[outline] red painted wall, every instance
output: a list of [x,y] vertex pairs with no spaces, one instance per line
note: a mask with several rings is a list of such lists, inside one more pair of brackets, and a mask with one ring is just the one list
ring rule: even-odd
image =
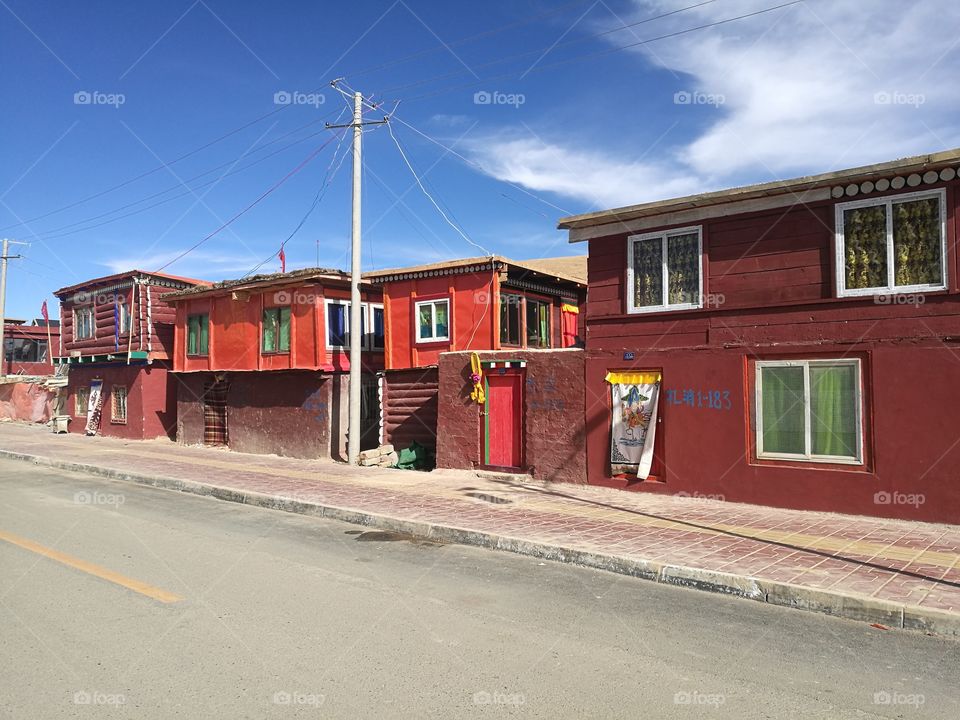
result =
[[[89,386],[93,380],[102,380],[104,401],[99,432],[103,436],[133,439],[149,439],[161,437],[175,438],[176,428],[176,379],[161,362],[150,365],[106,365],[86,367],[76,366],[70,368],[66,413],[71,417],[68,428],[70,432],[83,434],[86,426],[86,415],[76,416],[76,389],[80,386]],[[113,422],[111,394],[115,385],[127,386],[127,423]]]
[[[551,340],[554,348],[562,347],[561,319],[560,310],[563,300],[531,291],[501,287],[499,275],[486,271],[481,272],[383,282],[386,315],[387,353],[385,360],[387,369],[403,369],[433,366],[439,363],[440,353],[465,350],[500,350],[499,305],[501,294],[517,294],[551,302]],[[418,301],[450,298],[450,340],[439,342],[417,342],[417,321],[415,317],[415,306]],[[583,304],[586,295],[581,292],[579,303]],[[526,343],[521,329],[522,344]]]
[[[584,483],[587,478],[585,443],[583,378],[585,354],[581,349],[561,350],[506,350],[481,353],[481,360],[525,360],[528,364],[523,370],[523,465],[534,477],[542,480]],[[470,353],[443,353],[440,360],[438,402],[437,467],[472,469],[483,465],[482,407],[470,399]]]
[[[249,294],[245,299],[233,299],[229,292],[219,295],[185,298],[177,302],[174,368],[176,372],[250,370],[349,370],[349,350],[327,349],[325,298],[349,300],[349,288],[324,288],[313,284],[296,287],[275,288]],[[291,310],[291,351],[287,353],[264,353],[260,351],[263,308],[289,306]],[[199,313],[209,314],[209,351],[207,356],[187,356],[187,317]],[[383,352],[364,350],[364,370],[373,371],[383,368]],[[383,295],[377,290],[363,290],[361,301],[380,304]]]
[[[960,398],[960,271],[955,250],[957,193],[953,182],[947,190],[948,291],[923,295],[923,304],[876,304],[872,298],[837,298],[834,286],[834,201],[703,221],[704,291],[716,304],[701,310],[634,315],[625,313],[626,233],[589,241],[589,295],[585,382],[588,478],[592,484],[628,485],[609,476],[609,386],[602,380],[609,369],[663,370],[663,389],[729,392],[730,405],[721,409],[666,403],[661,395],[657,458],[662,482],[634,482],[629,488],[658,492],[718,495],[728,500],[786,507],[960,523],[960,494],[957,483],[960,444],[956,444],[955,416]],[[753,448],[753,361],[794,357],[861,357],[866,408],[865,431],[866,464],[862,466],[835,466],[755,460]],[[880,492],[923,497],[923,503],[887,502]],[[636,358],[624,361],[624,352],[633,352]]]
[[[384,283],[385,310],[387,314],[387,368],[398,369],[429,366],[437,364],[441,352],[468,349],[490,349],[494,342],[494,314],[491,300],[495,295],[492,284],[492,272],[453,275],[397,281]],[[415,304],[420,301],[445,298],[450,300],[450,340],[438,342],[416,342],[417,322],[415,315]]]

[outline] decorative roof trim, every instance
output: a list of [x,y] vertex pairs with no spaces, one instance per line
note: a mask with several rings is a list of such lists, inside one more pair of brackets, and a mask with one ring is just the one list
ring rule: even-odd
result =
[[508,278],[501,282],[501,287],[524,290],[540,293],[545,295],[571,299],[577,299],[577,293],[558,286],[552,286],[525,280]]
[[498,260],[488,262],[410,272],[397,272],[385,275],[372,276],[367,278],[371,283],[378,284],[386,282],[464,274],[469,274],[484,271],[502,271],[507,269],[506,263]]

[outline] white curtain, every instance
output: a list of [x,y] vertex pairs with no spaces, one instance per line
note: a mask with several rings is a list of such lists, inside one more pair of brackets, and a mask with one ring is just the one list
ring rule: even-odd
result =
[[611,452],[610,459],[611,475],[629,474],[643,480],[649,476],[653,458],[661,375],[655,372],[610,372],[605,379],[611,386],[612,413],[611,422]]

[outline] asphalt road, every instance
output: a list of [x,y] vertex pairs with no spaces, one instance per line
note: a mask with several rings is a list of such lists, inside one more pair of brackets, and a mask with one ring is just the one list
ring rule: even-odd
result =
[[960,642],[908,632],[879,630],[863,624],[497,552],[363,532],[354,526],[36,467],[2,459],[0,471],[0,716],[19,718],[419,718],[502,717],[585,718],[960,718]]

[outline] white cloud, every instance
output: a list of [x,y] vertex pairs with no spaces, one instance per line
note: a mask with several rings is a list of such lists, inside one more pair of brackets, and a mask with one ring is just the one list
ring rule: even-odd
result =
[[697,190],[696,178],[676,174],[674,170],[650,162],[621,160],[599,151],[575,150],[534,138],[514,138],[502,137],[467,143],[475,159],[489,175],[525,186],[535,191],[549,191],[586,200],[599,206],[622,205],[640,202],[651,189],[668,196],[686,194]]
[[430,119],[431,124],[448,128],[460,127],[467,124],[471,120],[468,116],[460,114],[444,114],[434,114]]
[[[956,115],[960,4],[943,2],[904,3],[893,0],[809,1],[803,4],[639,47],[634,54],[674,75],[675,87],[654,89],[665,94],[669,117],[660,119],[664,131],[675,118],[679,123],[647,155],[629,139],[594,135],[585,148],[584,138],[536,138],[527,130],[485,138],[469,145],[472,154],[489,175],[540,191],[550,191],[585,201],[596,207],[625,205],[741,184],[825,171],[959,146],[960,124]],[[656,34],[666,34],[769,7],[767,0],[725,0],[656,22]],[[627,23],[684,6],[687,1],[661,2],[637,0],[635,12],[622,18]],[[670,103],[676,92],[697,93],[723,99],[718,108]],[[617,32],[606,37],[611,45],[621,46],[653,35],[652,25],[641,33]],[[716,112],[716,118],[689,135],[693,122],[702,122],[706,112]]]

